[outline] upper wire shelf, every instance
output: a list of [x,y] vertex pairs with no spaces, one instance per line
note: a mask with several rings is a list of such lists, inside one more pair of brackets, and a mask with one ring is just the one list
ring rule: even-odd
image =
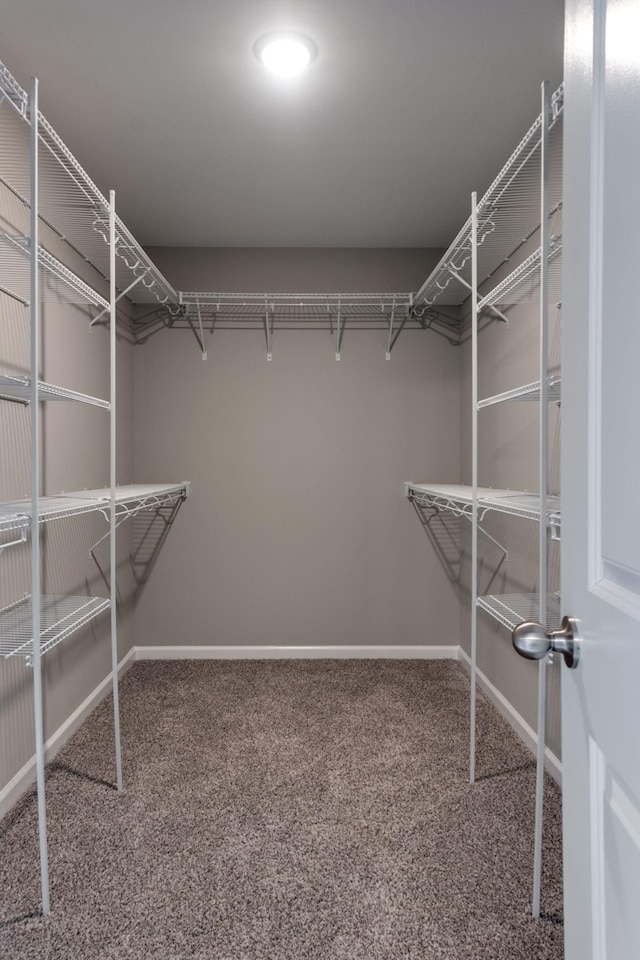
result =
[[[115,488],[116,517],[132,516],[141,511],[158,507],[187,497],[189,492],[189,483],[176,484],[121,485]],[[38,522],[42,523],[94,512],[108,513],[110,505],[110,488],[72,492],[56,496],[42,497],[38,499]],[[29,527],[31,522],[31,500],[27,499],[0,504],[0,532],[4,533]]]
[[418,317],[412,314],[413,295],[406,292],[374,293],[286,293],[200,292],[179,292],[180,313],[163,316],[163,310],[134,323],[136,338],[141,343],[164,326],[189,329],[196,335],[205,356],[204,334],[219,329],[264,329],[269,344],[271,332],[278,329],[328,330],[338,338],[337,355],[344,329],[380,329],[388,332],[387,358],[400,333],[405,329],[424,330],[430,329],[457,343],[458,339],[458,323],[434,311],[424,310]]
[[396,323],[422,329],[433,326],[451,331],[452,325],[434,313],[417,319],[410,314],[414,296],[410,292],[324,293],[290,293],[196,292],[179,292],[179,297],[183,310],[182,315],[170,321],[172,326],[187,326],[200,321],[211,330],[216,328],[261,327],[267,318],[272,328],[316,328],[333,330],[338,322],[373,328],[387,328],[392,318]]
[[[482,409],[487,407],[505,402],[515,401],[524,402],[539,402],[541,397],[541,383],[539,380],[528,384],[516,387],[502,393],[478,401],[478,409]],[[549,376],[547,388],[547,401],[561,404],[561,376]]]
[[[61,299],[72,303],[86,303],[105,310],[109,309],[109,303],[90,286],[42,247],[38,247],[38,262],[41,268],[39,289],[40,297],[44,301]],[[27,236],[0,234],[0,249],[1,287],[28,306],[30,296],[30,270],[29,266],[30,242]]]
[[[39,178],[40,183],[39,212],[44,221],[105,279],[109,277],[109,250],[108,241],[109,205],[107,200],[40,111],[38,125],[41,148]],[[29,97],[4,65],[0,61],[0,179],[29,206],[28,155]],[[116,286],[121,293],[128,290],[127,297],[133,303],[159,303],[177,310],[178,300],[176,292],[136,240],[120,218],[116,216]],[[1,106],[2,102],[9,105],[13,110]]]
[[[540,594],[506,594],[504,595],[491,595],[478,597],[477,605],[504,626],[511,631],[522,622],[529,621],[540,621]],[[560,629],[561,624],[560,595],[554,594],[547,597],[547,612],[545,626],[548,630]]]
[[[78,402],[97,406],[109,410],[110,406],[109,401],[55,385],[42,381],[38,381],[38,401],[67,401]],[[29,377],[0,376],[0,399],[9,400],[26,404],[31,401],[31,382]]]
[[324,326],[335,323],[339,312],[343,321],[351,320],[388,326],[390,311],[397,311],[398,320],[407,315],[413,301],[411,293],[229,293],[207,292],[180,292],[179,297],[187,315],[196,319],[199,313],[209,325],[249,324],[262,325],[267,314],[271,322],[282,326],[302,322],[306,325],[313,324]]
[[[540,113],[478,204],[478,274],[480,287],[491,278],[497,269],[534,239],[540,230],[539,196],[542,117]],[[471,293],[471,238],[472,224],[470,216],[440,261],[415,296],[414,312],[440,304],[461,306]],[[550,216],[555,216],[561,205],[562,187],[562,133],[560,120],[563,112],[564,88],[562,84],[552,96],[552,116],[550,130]]]
[[[100,597],[74,596],[41,596],[40,601],[40,653],[45,653],[110,607],[110,601]],[[26,657],[27,665],[31,665],[33,655],[32,608],[32,597],[26,596],[19,601],[0,610],[0,656],[7,658],[14,656]]]

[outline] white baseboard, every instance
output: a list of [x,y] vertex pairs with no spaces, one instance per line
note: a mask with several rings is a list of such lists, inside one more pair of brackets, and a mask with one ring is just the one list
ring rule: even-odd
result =
[[337,646],[257,646],[136,646],[136,660],[219,659],[391,659],[458,659],[458,646],[401,645],[397,646],[365,645]]
[[[537,750],[538,739],[537,734],[533,729],[504,696],[478,668],[476,673],[478,685],[483,692],[494,705],[524,743],[535,755]],[[561,787],[562,784],[562,764],[559,758],[547,747],[545,751],[545,769]],[[469,673],[471,665],[470,657],[463,648],[458,647],[458,658],[465,670]]]
[[[51,761],[81,725],[91,712],[110,692],[112,675],[110,671],[102,682],[96,687],[44,744],[45,762]],[[16,774],[0,792],[0,818],[6,813],[35,780],[35,754]],[[135,648],[132,648],[118,664],[118,677],[122,676],[133,664],[136,658]]]

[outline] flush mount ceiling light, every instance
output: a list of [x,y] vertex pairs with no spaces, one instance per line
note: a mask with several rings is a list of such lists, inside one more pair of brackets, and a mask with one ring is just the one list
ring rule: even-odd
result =
[[302,72],[315,58],[317,54],[317,47],[311,39],[303,34],[286,32],[269,33],[261,38],[256,42],[254,49],[255,55],[269,70],[282,77],[290,77]]

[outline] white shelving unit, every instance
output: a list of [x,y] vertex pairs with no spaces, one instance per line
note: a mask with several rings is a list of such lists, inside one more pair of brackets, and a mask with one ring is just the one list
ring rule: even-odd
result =
[[260,293],[198,292],[178,292],[181,313],[176,317],[157,312],[149,319],[136,325],[137,342],[143,342],[158,330],[170,325],[173,329],[189,329],[195,336],[206,360],[205,334],[219,330],[251,329],[261,331],[265,337],[268,359],[272,358],[273,332],[281,330],[327,330],[334,336],[336,361],[340,359],[344,331],[380,330],[386,333],[386,359],[390,359],[392,349],[403,330],[423,331],[430,329],[456,343],[458,336],[458,324],[434,311],[425,311],[418,317],[412,313],[413,297],[412,293]]
[[[482,610],[511,632],[522,621],[538,620],[551,630],[560,626],[560,596],[548,593],[548,557],[550,537],[559,541],[561,527],[560,498],[548,492],[548,406],[550,402],[560,403],[560,377],[549,371],[549,302],[561,302],[561,209],[562,205],[561,182],[562,88],[551,98],[547,84],[542,85],[542,111],[538,119],[539,145],[534,178],[523,177],[520,167],[513,181],[521,181],[516,190],[512,181],[503,194],[503,210],[492,218],[498,234],[510,232],[515,214],[527,196],[526,207],[538,213],[538,224],[529,235],[536,238],[537,247],[503,278],[481,293],[477,282],[478,262],[482,255],[480,226],[487,217],[485,198],[475,205],[475,194],[472,203],[472,270],[475,278],[471,293],[473,357],[472,410],[473,460],[473,498],[476,524],[481,511],[491,504],[492,509],[537,521],[539,528],[538,566],[538,594],[477,596],[478,552],[476,538],[472,560],[473,595],[472,600],[472,701],[471,780],[475,778],[475,676],[477,656],[477,610]],[[478,486],[478,413],[499,403],[524,400],[537,402],[539,413],[538,450],[538,491],[533,494],[513,494],[504,510],[504,498],[486,495]],[[539,304],[539,380],[483,400],[478,397],[478,340],[479,320],[483,311],[489,310],[504,318],[503,310],[520,303]],[[538,669],[538,737],[536,782],[532,911],[534,918],[540,917],[544,773],[545,768],[547,660],[542,660]]]
[[[180,312],[177,292],[161,273],[119,217],[114,214],[113,243],[110,243],[109,201],[101,192],[44,116],[37,111],[37,136],[40,170],[39,219],[96,271],[108,283],[114,278],[116,304],[123,296],[136,303],[162,305],[176,315]],[[0,109],[0,156],[2,163],[1,179],[26,207],[30,206],[30,182],[23,151],[14,147],[21,136],[16,133],[22,121],[30,122],[31,105],[29,95],[18,83],[4,64],[0,63],[0,95],[13,109]]]
[[[470,217],[414,298],[413,316],[442,305],[459,310],[460,341],[464,340],[470,314],[472,351],[472,485],[407,483],[405,493],[418,509],[465,518],[471,522],[471,691],[470,782],[475,782],[476,726],[477,622],[479,608],[509,630],[525,620],[541,620],[550,630],[560,626],[560,600],[557,594],[547,595],[547,561],[549,537],[559,541],[561,529],[560,498],[548,492],[548,403],[561,403],[561,378],[558,372],[548,370],[548,307],[550,300],[560,304],[562,247],[561,226],[562,196],[561,139],[562,135],[563,87],[550,97],[547,84],[543,84],[541,113],[480,201],[472,194]],[[480,487],[478,480],[478,412],[508,402],[536,403],[540,411],[538,489],[533,492]],[[504,311],[518,303],[539,304],[540,322],[539,379],[480,400],[478,393],[478,337],[482,321],[510,322]],[[479,557],[478,538],[479,532],[506,551],[488,532],[483,523],[490,512],[528,519],[539,524],[538,594],[478,596]],[[540,900],[546,698],[546,662],[539,666],[538,695],[538,736],[534,868],[532,913],[539,918]]]
[[[150,305],[149,313],[127,326],[136,343],[142,343],[161,329],[188,329],[193,333],[206,360],[205,333],[216,330],[246,328],[259,330],[265,334],[268,360],[272,357],[273,333],[280,329],[329,329],[335,336],[335,356],[339,360],[345,330],[381,329],[386,332],[386,355],[388,359],[400,334],[405,330],[432,331],[456,343],[460,337],[457,320],[422,303],[416,312],[413,292],[379,293],[177,292],[166,279],[117,215],[114,226],[115,302],[126,296],[132,303]],[[41,149],[42,187],[40,199],[40,218],[67,247],[91,265],[104,282],[110,278],[108,202],[43,115],[39,113],[38,124]],[[27,208],[30,188],[22,151],[12,148],[16,126],[28,118],[30,98],[0,61],[0,97],[14,109],[0,109],[0,179]],[[25,238],[0,234],[0,286],[25,302],[27,298],[21,254],[28,252]],[[43,286],[66,280],[66,267],[41,248]],[[92,322],[104,322],[110,312],[104,298]]]
[[[538,297],[539,284],[535,280],[540,261],[540,209],[537,200],[541,178],[543,137],[547,136],[541,113],[520,142],[478,204],[475,244],[473,234],[473,215],[469,217],[439,262],[414,297],[413,314],[443,306],[468,309],[475,288],[480,302],[492,292],[497,298],[495,305],[488,300],[482,308],[493,307],[493,314],[498,315],[497,304],[508,288],[507,278],[502,276],[512,262],[515,268],[509,273],[521,300]],[[552,199],[547,213],[553,222],[561,212],[561,163],[555,163],[550,171],[549,189]],[[550,97],[551,126],[555,126],[562,113],[564,91],[562,86]],[[475,254],[476,284],[473,283],[474,246]]]
[[[0,375],[0,400],[28,405],[30,422],[30,497],[0,504],[0,558],[17,544],[30,542],[31,591],[0,609],[0,658],[23,658],[33,671],[37,793],[43,914],[50,909],[44,768],[45,764],[41,659],[54,647],[104,613],[110,614],[111,670],[114,710],[115,761],[117,789],[122,790],[118,681],[116,560],[116,530],[120,523],[144,511],[160,511],[171,507],[171,517],[189,493],[189,483],[116,485],[116,305],[124,295],[132,302],[155,303],[176,314],[181,310],[177,295],[115,214],[115,195],[103,196],[38,109],[38,82],[34,80],[29,94],[22,90],[4,66],[0,63],[0,183],[23,203],[29,219],[29,234],[0,234],[0,290],[28,309],[30,333],[29,375]],[[54,401],[87,404],[109,414],[109,487],[43,496],[40,489],[41,403]],[[61,305],[80,304],[94,323],[106,317],[109,327],[110,397],[95,397],[39,379],[41,353],[40,306],[48,300]],[[109,597],[45,595],[41,587],[41,529],[44,524],[94,513],[102,514],[108,524],[109,566],[107,574],[99,567],[108,587]],[[108,299],[47,250],[39,241],[42,223],[59,248],[68,250],[71,261],[92,266],[97,286],[108,282]]]

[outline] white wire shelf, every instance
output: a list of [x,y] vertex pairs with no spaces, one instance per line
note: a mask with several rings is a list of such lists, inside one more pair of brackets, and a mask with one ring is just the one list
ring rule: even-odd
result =
[[[473,490],[472,486],[447,484],[439,485],[405,483],[406,496],[422,506],[429,507],[436,510],[445,510],[458,516],[471,517],[473,508]],[[540,521],[540,499],[538,495],[525,492],[483,487],[478,489],[478,506],[479,520],[482,520],[488,511],[493,511],[532,520]],[[548,525],[559,531],[561,521],[560,514],[560,497],[550,495],[547,499]]]
[[[110,607],[110,601],[99,597],[57,596],[42,596],[40,602],[40,618],[41,626],[40,649],[42,655],[85,625]],[[15,656],[26,657],[29,666],[33,657],[32,608],[32,598],[28,596],[15,603],[0,610],[0,656],[6,659]]]
[[432,330],[455,342],[459,339],[458,323],[435,310],[423,310],[419,317],[412,314],[413,294],[408,292],[374,293],[280,293],[206,292],[180,291],[180,313],[163,315],[163,310],[133,323],[137,342],[143,342],[163,327],[189,329],[195,334],[205,354],[204,334],[215,330],[246,329],[262,330],[268,337],[275,330],[326,330],[340,338],[344,330],[385,330],[388,335],[388,355],[402,330]]
[[[491,490],[487,493],[479,493],[478,500],[478,505],[481,512],[489,510],[536,521],[540,520],[541,512],[539,494],[504,490]],[[561,524],[560,509],[560,500],[559,496],[547,495],[547,515],[548,525],[558,530]]]
[[[431,508],[438,511],[444,510],[457,516],[472,517],[473,491],[471,486],[452,484],[418,484],[410,482],[405,484],[405,492],[407,497],[422,506]],[[490,493],[489,488],[479,488],[479,493]]]
[[[143,510],[147,510],[170,504],[177,500],[187,498],[189,491],[189,483],[176,484],[119,485],[115,491],[116,517],[133,516]],[[97,512],[107,513],[110,506],[110,488],[101,488],[39,498],[38,504],[38,522],[41,523],[64,519],[88,513]],[[31,526],[31,500],[27,499],[0,504],[0,532],[4,533],[25,528]]]
[[[100,506],[92,499],[61,495],[54,497],[43,497],[38,500],[38,522],[42,523],[51,521],[64,519],[99,510]],[[25,499],[0,504],[0,532],[7,532],[31,526],[31,499]]]
[[213,324],[222,328],[230,324],[253,324],[257,327],[263,325],[267,316],[271,324],[284,325],[299,323],[314,324],[324,327],[335,325],[339,313],[342,321],[356,321],[388,327],[391,312],[395,311],[398,322],[407,317],[412,301],[411,293],[260,293],[181,292],[179,296],[187,317],[196,321],[200,315],[209,327]]
[[[484,399],[478,402],[478,410],[497,404],[514,401],[521,402],[539,402],[541,394],[541,383],[539,380]],[[548,401],[559,404],[561,400],[561,376],[553,376],[548,378],[547,397]]]
[[[43,301],[62,300],[72,303],[85,303],[108,310],[108,302],[90,286],[42,247],[38,247],[38,261],[41,268],[40,275],[40,296]],[[5,234],[0,234],[0,286],[28,306],[30,295],[30,241],[26,236]]]
[[[518,250],[524,251],[528,242],[532,243],[538,232],[539,224],[540,151],[542,136],[542,116],[539,115],[478,204],[478,275],[481,287]],[[440,261],[415,296],[415,311],[437,305],[462,305],[469,296],[471,280],[471,218],[470,216]],[[562,119],[564,90],[562,85],[552,96],[552,108],[550,168],[550,210],[554,216],[561,206],[562,188]]]
[[[108,221],[109,207],[107,200],[43,115],[39,112],[40,166],[40,187],[39,208],[42,219],[105,278],[109,275]],[[28,158],[28,96],[5,66],[0,61],[0,95],[5,94],[0,109],[0,177],[25,204],[29,205]],[[130,301],[136,303],[158,303],[178,309],[177,293],[164,277],[119,217],[116,217],[116,285],[122,293],[135,281],[139,281],[127,294]]]
[[[478,301],[478,311],[498,305],[506,306],[526,302],[539,302],[541,249],[539,248],[525,260],[487,294]],[[556,238],[551,249],[548,260],[549,302],[560,302],[562,295],[562,246],[561,239]]]
[[[171,505],[177,501],[186,499],[191,491],[188,481],[176,484],[142,484],[120,485],[115,488],[116,518],[132,517],[143,511]],[[96,509],[108,510],[110,501],[110,487],[74,493],[69,496],[91,496],[100,506]]]
[[[504,595],[491,595],[479,597],[477,601],[479,607],[504,626],[511,631],[519,624],[526,621],[540,622],[540,598],[538,594],[506,594]],[[549,630],[559,629],[561,625],[561,615],[560,598],[558,594],[552,594],[547,599],[547,613],[545,627]]]
[[[107,410],[111,409],[109,401],[94,397],[42,381],[38,381],[38,400],[43,401],[65,401],[78,402],[93,405]],[[24,377],[0,376],[0,398],[23,403],[29,403],[31,399],[31,393],[30,378]]]

